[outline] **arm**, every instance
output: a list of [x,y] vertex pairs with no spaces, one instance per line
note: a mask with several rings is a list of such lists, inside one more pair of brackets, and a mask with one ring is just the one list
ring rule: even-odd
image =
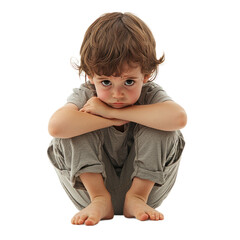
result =
[[114,109],[111,114],[110,117],[131,121],[138,123],[142,125],[160,130],[169,131],[174,131],[182,128],[186,125],[187,121],[187,116],[184,109],[179,105],[172,101],[168,101],[164,102],[147,105],[136,105],[128,107],[121,109]]
[[119,109],[112,108],[103,103],[99,98],[93,96],[87,103],[80,111],[82,111],[101,116],[105,118],[113,118],[125,120],[134,122],[153,128],[166,131],[172,131],[177,130],[182,128],[186,125],[187,121],[187,116],[183,108],[179,105],[172,101],[167,101],[159,103],[152,104],[146,105],[135,105]]
[[63,107],[56,111],[52,116],[49,122],[48,129],[51,136],[59,138],[70,138],[76,136],[93,131],[103,128],[109,127],[114,125],[119,126],[124,124],[127,122],[122,120],[114,119],[107,119],[100,116],[93,115],[91,114],[78,111],[78,107],[74,104],[68,103]]

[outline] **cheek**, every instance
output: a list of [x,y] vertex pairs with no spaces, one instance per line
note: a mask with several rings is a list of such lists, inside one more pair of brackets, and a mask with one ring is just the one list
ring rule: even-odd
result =
[[106,102],[108,100],[109,96],[108,92],[106,91],[97,91],[97,95],[99,99],[100,98],[101,101]]
[[137,100],[139,99],[141,93],[141,89],[135,89],[135,90],[130,92],[129,94],[129,98],[133,104],[134,103],[138,101]]

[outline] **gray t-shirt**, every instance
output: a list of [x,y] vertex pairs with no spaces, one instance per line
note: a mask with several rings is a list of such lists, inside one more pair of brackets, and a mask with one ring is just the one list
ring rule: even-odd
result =
[[[134,128],[136,124],[134,122],[125,124],[124,132],[117,131],[113,126],[104,129],[100,129],[98,132],[100,133],[101,140],[103,144],[103,148],[106,154],[111,161],[115,169],[121,168],[124,162],[128,158],[129,151],[133,142],[133,134]],[[172,100],[162,88],[157,84],[153,82],[148,82],[143,85],[142,89],[141,94],[138,100],[135,104],[138,105],[144,105],[167,101]],[[96,96],[96,93],[92,84],[92,90],[88,88],[86,84],[83,84],[78,88],[73,89],[73,93],[68,97],[67,102],[75,104],[80,110],[91,97]]]
[[[162,87],[157,84],[153,82],[148,82],[143,85],[140,97],[139,98],[135,105],[145,105],[150,104],[172,100],[162,88]],[[86,84],[82,84],[79,88],[75,88],[73,89],[73,93],[67,98],[67,102],[75,104],[78,108],[80,110],[91,97],[96,96],[96,92],[93,85],[91,85],[92,89],[88,89],[90,88]]]

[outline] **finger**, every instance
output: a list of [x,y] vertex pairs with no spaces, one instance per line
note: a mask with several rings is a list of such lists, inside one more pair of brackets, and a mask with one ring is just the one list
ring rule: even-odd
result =
[[91,113],[91,110],[86,108],[85,107],[84,112],[89,113]]

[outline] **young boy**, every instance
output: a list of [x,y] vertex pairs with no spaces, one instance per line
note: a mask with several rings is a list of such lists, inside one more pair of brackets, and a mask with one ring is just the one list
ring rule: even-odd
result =
[[163,214],[155,210],[167,196],[175,181],[180,159],[184,146],[183,136],[179,130],[186,125],[187,118],[184,109],[172,100],[161,87],[151,81],[155,78],[158,65],[164,61],[164,56],[158,60],[156,57],[154,36],[142,20],[130,13],[108,13],[97,19],[87,30],[80,50],[81,60],[80,66],[77,66],[80,75],[84,71],[89,80],[78,89],[74,89],[74,93],[68,98],[68,103],[54,113],[49,122],[49,133],[54,137],[48,149],[48,155],[55,168],[63,187],[72,201],[80,211],[72,219],[72,224],[96,225],[101,219],[111,219],[116,214],[122,214],[126,217],[134,217],[140,220],[163,220]]

